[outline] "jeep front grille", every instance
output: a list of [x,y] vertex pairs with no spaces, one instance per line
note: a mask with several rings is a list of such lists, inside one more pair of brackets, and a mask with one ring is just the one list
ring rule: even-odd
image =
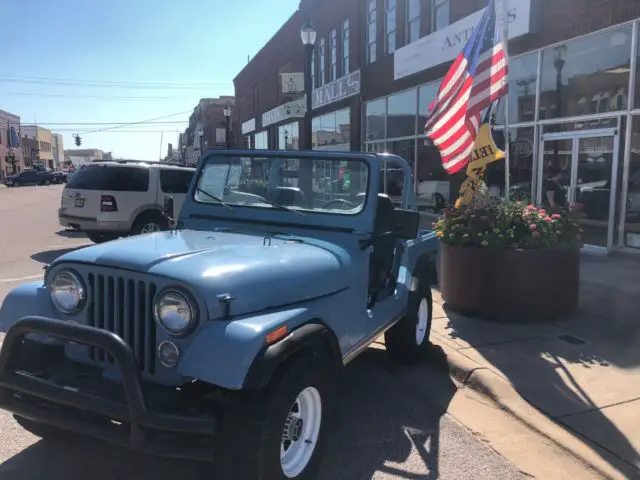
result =
[[[155,284],[132,279],[117,275],[108,275],[88,273],[88,321],[91,326],[113,332],[125,341],[133,350],[141,372],[153,375],[156,369],[156,325],[153,314],[153,301],[157,288]],[[89,357],[93,362],[114,364],[114,359],[104,351],[93,347],[89,347]]]

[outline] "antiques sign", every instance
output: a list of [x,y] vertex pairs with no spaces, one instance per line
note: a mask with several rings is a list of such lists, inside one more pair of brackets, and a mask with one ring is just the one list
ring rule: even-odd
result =
[[312,95],[312,108],[315,109],[360,93],[360,78],[361,80],[360,70],[356,70],[348,75],[340,78],[313,90]]

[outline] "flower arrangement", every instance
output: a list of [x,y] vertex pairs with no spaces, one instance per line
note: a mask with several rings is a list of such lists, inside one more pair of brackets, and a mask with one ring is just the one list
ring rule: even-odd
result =
[[509,200],[501,200],[480,208],[471,207],[446,210],[439,220],[433,224],[434,230],[442,242],[450,245],[484,247],[503,249],[541,249],[545,248],[570,249],[579,249],[582,245],[581,235],[582,230],[574,220],[572,212],[563,211],[551,212],[519,201]]

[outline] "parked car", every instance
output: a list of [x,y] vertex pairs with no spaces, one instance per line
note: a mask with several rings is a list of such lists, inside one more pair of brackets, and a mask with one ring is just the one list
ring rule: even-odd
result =
[[178,209],[185,197],[195,169],[158,163],[130,162],[107,162],[101,161],[85,165],[69,178],[61,196],[61,205],[59,211],[59,222],[62,227],[83,230],[89,239],[96,243],[115,239],[121,236],[138,234],[168,229],[167,219],[161,215],[164,194],[173,194]]
[[16,187],[34,185],[48,185],[56,182],[56,178],[53,173],[45,171],[27,170],[4,178],[4,183],[9,187]]
[[[163,456],[213,461],[213,478],[225,478],[228,471],[243,479],[313,479],[319,469],[339,391],[337,382],[344,367],[384,333],[387,355],[400,364],[415,364],[428,352],[432,313],[431,281],[438,241],[433,232],[419,232],[409,164],[398,156],[384,156],[403,170],[405,187],[399,208],[379,190],[380,158],[374,154],[312,151],[214,150],[202,159],[178,214],[173,196],[165,197],[165,215],[175,220],[176,229],[121,239],[65,253],[46,268],[44,280],[19,286],[8,294],[0,310],[0,331],[6,332],[0,356],[0,407],[13,413],[22,427],[45,438],[66,430]],[[332,199],[313,187],[312,171],[322,163],[347,161],[352,196]],[[268,174],[266,197],[241,190],[256,163],[263,163]],[[294,159],[299,169],[299,187],[288,186],[279,175],[283,162]],[[99,166],[102,172],[123,166]]]

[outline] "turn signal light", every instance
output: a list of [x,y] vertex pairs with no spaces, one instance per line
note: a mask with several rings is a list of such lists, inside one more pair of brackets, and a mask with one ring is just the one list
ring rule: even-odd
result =
[[101,201],[100,212],[113,212],[118,211],[117,203],[115,198],[110,195],[101,195]]
[[267,345],[271,345],[271,344],[275,343],[285,337],[288,332],[288,330],[287,326],[282,326],[266,335],[266,337],[265,337]]

